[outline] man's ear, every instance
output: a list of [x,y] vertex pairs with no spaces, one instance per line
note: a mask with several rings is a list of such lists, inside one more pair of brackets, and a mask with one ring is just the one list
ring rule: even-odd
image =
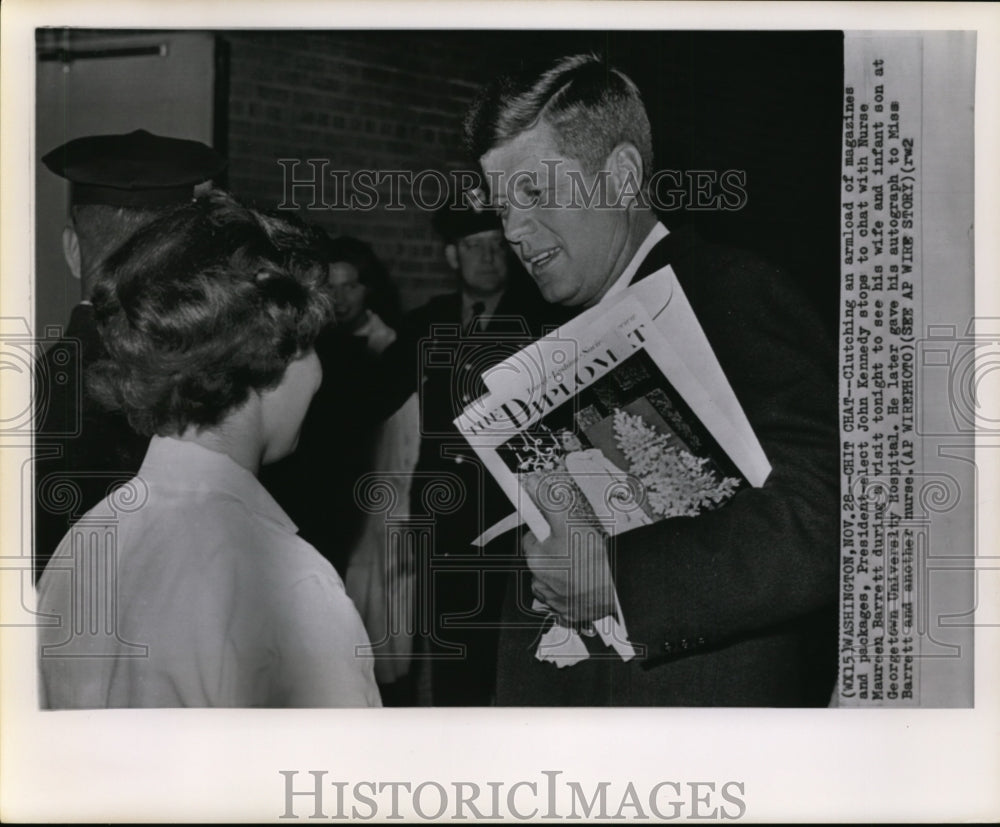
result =
[[622,142],[615,147],[608,156],[607,168],[609,172],[609,199],[614,203],[623,206],[631,206],[640,194],[644,171],[642,156],[638,149],[630,142]]
[[64,258],[74,278],[78,280],[81,278],[81,259],[79,238],[75,230],[72,226],[68,225],[64,227],[62,234],[62,245]]
[[452,243],[446,244],[444,249],[446,261],[453,270],[459,270],[460,264],[456,245]]

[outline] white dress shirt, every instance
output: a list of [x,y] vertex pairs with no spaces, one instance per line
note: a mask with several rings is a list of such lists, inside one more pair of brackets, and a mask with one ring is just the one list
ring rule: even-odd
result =
[[629,263],[617,279],[600,299],[599,303],[603,303],[627,288],[644,260],[655,245],[669,234],[668,230],[661,222],[657,221],[636,251]]
[[138,476],[92,509],[65,537],[39,581],[38,611],[61,622],[40,627],[41,706],[47,708],[157,707],[363,707],[380,705],[365,629],[335,570],[314,548],[297,536],[294,524],[250,472],[225,455],[186,441],[154,436]]

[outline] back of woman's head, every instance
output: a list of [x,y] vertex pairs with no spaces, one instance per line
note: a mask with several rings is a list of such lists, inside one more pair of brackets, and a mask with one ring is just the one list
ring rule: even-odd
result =
[[276,386],[290,361],[311,347],[330,311],[322,287],[326,274],[320,233],[249,209],[224,192],[212,192],[165,215],[141,229],[108,259],[92,294],[95,314],[109,358],[95,365],[90,378],[92,391],[109,405],[124,410],[132,426],[142,434],[178,434],[189,426],[210,427],[219,424],[231,410],[245,402],[251,392]]

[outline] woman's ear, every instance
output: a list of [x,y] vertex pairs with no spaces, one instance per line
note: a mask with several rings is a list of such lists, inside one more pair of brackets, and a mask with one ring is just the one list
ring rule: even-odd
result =
[[456,245],[451,243],[446,244],[444,249],[446,261],[447,261],[450,268],[454,270],[458,270],[460,266]]
[[64,258],[74,278],[78,280],[81,278],[81,260],[79,238],[74,228],[70,225],[66,225],[63,230],[62,235],[62,245]]

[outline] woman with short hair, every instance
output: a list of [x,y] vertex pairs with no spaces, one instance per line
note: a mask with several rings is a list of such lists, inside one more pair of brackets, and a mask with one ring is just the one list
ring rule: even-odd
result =
[[296,533],[296,527],[256,479],[260,466],[293,452],[307,408],[323,377],[312,345],[330,312],[322,290],[327,268],[310,231],[246,208],[218,191],[186,204],[142,229],[109,259],[92,298],[108,356],[91,377],[96,393],[125,412],[134,429],[153,436],[142,467],[130,484],[110,494],[71,530],[48,565],[39,584],[39,611],[63,622],[40,628],[41,701],[44,708],[155,707],[355,707],[380,705],[365,630],[334,569]]
[[328,287],[332,296],[335,322],[342,337],[352,337],[363,341],[368,351],[373,354],[380,354],[395,341],[399,315],[395,290],[386,269],[369,244],[350,236],[341,236],[331,241],[328,248],[329,272]]

